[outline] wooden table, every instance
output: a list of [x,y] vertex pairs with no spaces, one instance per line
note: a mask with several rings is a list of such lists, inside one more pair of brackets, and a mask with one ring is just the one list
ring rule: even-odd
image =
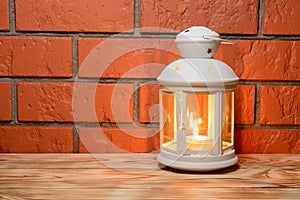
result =
[[300,155],[269,155],[257,154],[239,155],[239,164],[220,171],[206,173],[194,173],[178,171],[158,165],[155,154],[112,154],[102,155],[80,154],[0,154],[0,199],[53,199],[300,199]]

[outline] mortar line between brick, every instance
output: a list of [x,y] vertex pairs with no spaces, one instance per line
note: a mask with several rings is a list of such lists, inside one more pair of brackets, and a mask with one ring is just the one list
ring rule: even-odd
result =
[[[73,37],[74,34],[78,35],[78,38],[116,38],[123,39],[121,38],[128,39],[175,39],[176,35],[177,34],[171,33],[145,33],[137,35],[124,33],[119,34],[117,33],[79,33],[60,33],[48,32],[50,33],[42,32],[44,33],[36,32],[24,32],[20,33],[4,32],[0,32],[0,36],[11,36],[34,37],[55,37],[64,38]],[[298,41],[300,40],[300,36],[286,35],[269,35],[271,36],[265,35],[258,36],[256,35],[247,35],[227,34],[221,34],[221,38],[225,39],[234,40],[263,40],[286,41]]]
[[[110,79],[88,78],[79,78],[77,79],[76,79],[76,83],[81,83],[102,84],[133,84],[137,82],[141,84],[158,84],[156,78],[147,79],[137,78],[114,79]],[[0,80],[2,82],[11,82],[13,81],[23,83],[23,82],[28,83],[73,83],[75,80],[74,78],[30,78],[32,77],[24,78],[13,78],[1,77]],[[284,81],[275,81],[277,80],[271,81],[266,81],[256,80],[258,81],[250,80],[252,81],[245,80],[241,80],[238,85],[251,85],[260,84],[266,86],[300,86],[300,82],[298,80]]]
[[220,36],[222,37],[220,38],[231,40],[260,40],[266,41],[270,40],[279,41],[299,41],[300,39],[300,37],[299,36],[285,35],[268,35],[254,36],[240,35],[236,35],[224,34]]
[[134,86],[134,121],[135,123],[139,123],[140,119],[140,85],[139,83],[135,83]]
[[[128,128],[132,129],[147,128],[151,129],[152,128],[159,128],[159,123],[153,123],[149,124],[147,123],[143,124],[143,123],[138,124],[134,123],[108,123],[88,122],[76,122],[76,125],[77,129],[84,128],[99,128],[99,124],[101,128],[113,128],[111,129],[118,128]],[[10,122],[6,122],[2,121],[4,122],[0,122],[0,126],[13,127],[43,127],[62,128],[74,128],[74,123],[56,123],[46,122],[48,123],[42,122],[28,123],[24,122],[16,124]],[[237,130],[242,129],[256,129],[267,130],[271,129],[288,130],[299,130],[300,126],[300,125],[289,125],[275,124],[259,125],[255,124],[251,125],[241,124],[235,124],[235,126]]]
[[76,78],[78,74],[78,35],[76,34],[77,35],[73,35],[72,46],[72,64],[73,74],[73,78]]
[[[11,122],[7,121],[0,121],[0,125],[14,125],[22,127],[23,126],[34,126],[49,127],[74,128],[74,124],[75,124],[77,128],[82,126],[86,126],[103,127],[110,128],[108,127],[116,128],[120,126],[121,127],[128,127],[132,128],[136,127],[137,123],[131,121],[129,122],[83,122],[56,122],[46,121],[48,122],[40,121],[20,121],[16,124],[12,124]],[[148,127],[156,126],[156,124],[158,125],[159,123],[145,124],[142,123],[138,125],[142,125],[141,126],[145,125]]]
[[52,78],[33,78],[27,77],[29,78],[0,78],[0,81],[3,82],[9,82],[14,81],[22,83],[74,83],[76,80],[76,83],[82,83],[101,84],[132,84],[137,82],[138,81],[142,83],[148,83],[150,82],[154,84],[157,83],[156,79],[145,79],[137,78],[127,79],[129,78],[123,79],[109,79],[89,78],[80,78],[76,79],[74,78],[70,79]]
[[14,82],[12,82],[12,89],[11,87],[12,91],[12,113],[13,121],[16,125],[18,122],[18,105],[17,90],[17,84],[14,80]]
[[79,128],[85,127],[89,127],[100,128],[98,127],[105,128],[131,128],[135,129],[138,128],[157,128],[159,127],[159,123],[154,123],[148,124],[150,123],[145,124],[141,123],[129,122],[128,123],[124,122],[104,123],[105,122],[100,123],[96,122],[76,122],[76,127]]
[[299,130],[300,125],[276,125],[278,124],[271,125],[259,125],[261,126],[253,125],[248,125],[236,124],[235,126],[235,130],[248,130],[246,129],[253,130]]
[[73,143],[73,153],[79,153],[79,135],[78,128],[76,127],[74,127],[73,140],[74,140]]
[[257,83],[259,84],[256,84],[255,91],[255,108],[254,123],[259,126],[260,126],[260,88],[261,84]]
[[17,32],[13,33],[9,32],[0,32],[0,36],[13,36],[32,37],[59,37],[63,38],[72,37],[75,35],[78,35],[78,37],[87,38],[131,38],[135,38],[135,36],[133,36],[133,33],[88,33],[76,32],[72,33],[68,32],[36,32],[30,31],[32,32]]
[[15,4],[15,0],[9,0],[9,15],[10,21],[9,19],[10,25],[10,31],[9,33],[15,34],[16,32],[16,15]]
[[140,34],[140,0],[134,0],[134,36],[139,36]]
[[4,122],[0,122],[0,126],[7,126],[24,127],[45,127],[68,128],[72,128],[74,127],[74,123],[67,123],[69,122],[62,123],[58,123],[52,122],[54,123],[48,122],[19,122],[16,124],[17,123]]
[[258,34],[259,36],[263,36],[264,20],[264,12],[265,0],[259,0],[259,4],[258,17]]

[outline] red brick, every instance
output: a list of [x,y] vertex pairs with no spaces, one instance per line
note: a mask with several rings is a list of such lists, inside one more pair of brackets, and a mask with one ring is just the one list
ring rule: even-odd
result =
[[94,122],[98,121],[103,122],[131,122],[133,115],[133,100],[132,95],[134,90],[132,84],[101,84],[97,85],[80,83],[75,86],[71,83],[18,83],[18,116],[20,121],[38,121],[61,122],[73,122],[73,113],[74,115],[75,121],[81,121]]
[[300,125],[300,86],[261,86],[260,113],[260,124],[283,124]]
[[[248,0],[244,1],[234,0],[227,0],[225,3],[223,0],[211,1],[185,1],[159,0],[147,1],[149,0],[141,0],[141,27],[156,27],[163,28],[158,31],[166,32],[181,31],[192,26],[199,26],[199,25],[208,27],[220,33],[229,34],[257,34],[258,9],[258,0]],[[170,29],[168,30],[162,30],[164,29]]]
[[266,0],[265,4],[264,15],[264,34],[271,35],[300,35],[300,12],[299,14],[300,6],[300,2],[297,0],[284,0],[286,1],[278,0]]
[[69,83],[18,83],[18,116],[20,121],[44,121],[67,122],[73,122],[72,111],[72,96],[73,84]]
[[0,152],[11,153],[73,153],[73,128],[65,128],[43,127],[5,127],[1,126],[0,129]]
[[50,0],[46,1],[42,0],[16,0],[16,29],[19,31],[52,31],[75,32],[117,32],[126,31],[133,28],[133,6],[134,2],[125,0],[84,0],[86,1],[78,0],[62,0],[58,1],[54,0]]
[[140,122],[159,122],[159,92],[160,86],[155,84],[144,84],[140,86]]
[[72,43],[71,38],[53,38],[31,37],[0,37],[1,68],[0,72],[0,76],[22,76],[45,77],[72,77]]
[[102,128],[83,128],[79,129],[79,138],[80,136],[79,151],[81,153],[100,153],[123,152],[146,153],[156,151],[158,151],[160,146],[159,143],[159,130],[154,128],[145,129],[137,128]]
[[9,20],[9,0],[2,0],[0,6],[0,30],[8,30],[10,29]]
[[254,124],[255,98],[255,86],[238,86],[235,91],[235,100],[234,98],[235,106],[235,124]]
[[73,101],[73,108],[74,116],[76,121],[84,121],[91,122],[95,121],[104,122],[133,122],[133,108],[134,110],[133,102],[133,98],[134,88],[132,84],[98,84],[100,85],[92,84],[77,84],[74,90]]
[[11,87],[11,83],[8,83],[0,82],[0,118],[1,121],[7,121],[12,120],[12,98]]
[[234,41],[238,44],[232,45],[221,45],[220,49],[214,57],[223,61],[232,67],[238,76],[243,80],[281,80],[279,81],[288,80],[300,80],[300,75],[299,77],[300,69],[299,67],[300,63],[300,42],[296,41],[258,41],[253,40],[249,41]]
[[157,78],[166,65],[180,58],[177,50],[175,46],[174,40],[168,39],[111,39],[113,38],[105,39],[88,39],[84,38],[79,40],[78,44],[79,70],[79,77],[124,78]]
[[12,46],[11,39],[8,37],[0,37],[0,76],[8,76],[11,74],[12,60]]
[[261,130],[255,129],[257,130],[239,130],[235,131],[235,148],[238,153],[300,153],[300,134],[299,130]]

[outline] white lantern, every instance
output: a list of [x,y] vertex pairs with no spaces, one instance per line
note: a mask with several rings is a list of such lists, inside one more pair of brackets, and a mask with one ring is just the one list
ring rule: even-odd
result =
[[163,71],[158,78],[161,87],[159,96],[160,100],[160,141],[161,151],[158,157],[158,161],[163,164],[174,168],[193,171],[207,171],[221,169],[235,164],[238,160],[234,149],[234,91],[239,79],[228,65],[218,60],[212,59],[222,41],[219,34],[205,27],[197,26],[183,31],[177,35],[175,42],[183,58],[175,61],[167,66]]

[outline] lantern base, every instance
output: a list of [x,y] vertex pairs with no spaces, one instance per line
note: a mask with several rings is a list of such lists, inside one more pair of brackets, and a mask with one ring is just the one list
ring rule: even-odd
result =
[[218,155],[214,156],[211,155],[207,156],[185,156],[163,150],[161,150],[161,151],[157,158],[160,163],[173,168],[182,170],[193,171],[204,171],[202,172],[216,170],[228,167],[237,163],[238,159],[236,155],[235,154],[235,150],[233,150],[229,152],[222,155]]

